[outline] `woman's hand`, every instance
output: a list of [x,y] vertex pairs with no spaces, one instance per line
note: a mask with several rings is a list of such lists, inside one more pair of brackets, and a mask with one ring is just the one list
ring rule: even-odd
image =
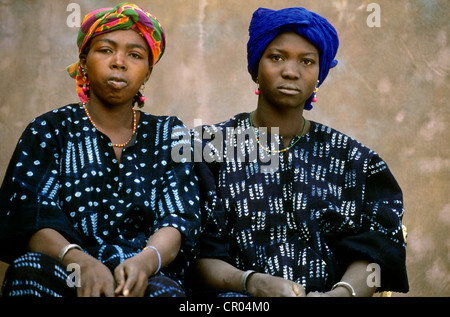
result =
[[71,250],[65,257],[64,261],[68,263],[77,263],[80,267],[80,278],[81,286],[77,288],[77,297],[115,297],[114,291],[115,281],[110,269],[98,260],[83,252],[78,250]]
[[376,290],[376,286],[368,286],[367,279],[369,274],[367,270],[369,263],[370,262],[362,260],[358,260],[351,263],[347,268],[343,276],[341,281],[349,284],[352,290],[350,290],[346,287],[337,287],[327,292],[322,293],[316,292],[312,292],[308,293],[307,297],[348,297],[352,296],[352,292],[354,292],[355,296],[362,297],[371,297]]
[[[110,270],[98,260],[82,251],[77,249],[70,249],[65,255],[61,263],[65,266],[71,263],[77,263],[80,267],[80,280],[81,286],[77,288],[77,296],[82,297],[97,297],[101,296],[114,297],[115,280]],[[70,242],[56,230],[49,228],[42,228],[31,236],[28,245],[30,251],[35,252],[43,253],[58,259],[60,251]]]
[[148,285],[148,280],[151,274],[153,274],[156,270],[156,266],[154,269],[150,264],[151,263],[145,253],[150,253],[150,250],[138,254],[133,257],[126,260],[116,267],[114,271],[114,275],[117,285],[115,292],[116,296],[135,297],[143,297]]
[[150,276],[160,269],[173,261],[176,257],[180,249],[182,237],[180,232],[176,229],[172,227],[163,227],[156,231],[147,242],[148,247],[136,255],[126,260],[116,267],[114,274],[117,284],[115,292],[117,296],[144,296],[146,290],[148,286],[148,280]]
[[261,273],[254,273],[248,278],[247,283],[247,289],[253,296],[260,297],[302,297],[306,296],[305,291],[302,285],[285,279],[283,278]]

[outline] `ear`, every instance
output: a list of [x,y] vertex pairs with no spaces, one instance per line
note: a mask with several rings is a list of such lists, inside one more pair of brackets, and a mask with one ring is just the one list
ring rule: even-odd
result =
[[146,83],[149,79],[151,75],[153,68],[153,66],[149,67],[147,74],[146,74],[144,83]]
[[79,56],[80,66],[85,69],[86,69],[87,57],[87,55],[83,53],[82,52]]

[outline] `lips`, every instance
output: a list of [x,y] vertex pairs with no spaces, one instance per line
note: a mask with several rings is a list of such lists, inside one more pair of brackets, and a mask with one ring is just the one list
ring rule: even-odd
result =
[[277,88],[281,93],[289,95],[296,95],[300,93],[300,89],[293,85],[287,84],[283,84],[285,85],[278,86]]
[[113,75],[113,76],[108,77],[107,82],[108,85],[115,89],[121,89],[125,88],[128,84],[126,78],[117,75]]

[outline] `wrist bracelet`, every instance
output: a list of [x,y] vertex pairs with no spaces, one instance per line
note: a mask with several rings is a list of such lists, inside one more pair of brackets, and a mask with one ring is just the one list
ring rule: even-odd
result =
[[256,271],[252,270],[248,270],[243,274],[241,282],[242,291],[247,292],[246,284],[248,279],[252,274],[256,273]]
[[341,281],[333,285],[332,289],[330,290],[333,290],[338,287],[345,287],[350,293],[351,297],[356,297],[356,294],[353,287],[349,283]]
[[152,246],[146,246],[142,251],[146,250],[147,249],[151,249],[155,251],[157,255],[158,259],[158,267],[154,274],[155,275],[160,271],[161,265],[161,257],[159,252],[156,247]]
[[75,244],[69,244],[64,247],[63,248],[59,253],[58,258],[59,262],[62,262],[63,260],[63,259],[69,250],[70,251],[72,249],[77,249],[81,251],[82,251],[82,249],[79,245]]

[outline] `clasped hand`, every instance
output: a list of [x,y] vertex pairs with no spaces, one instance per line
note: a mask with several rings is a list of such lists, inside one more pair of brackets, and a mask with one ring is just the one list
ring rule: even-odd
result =
[[148,285],[148,279],[154,271],[148,264],[148,261],[144,261],[145,255],[139,254],[124,261],[116,267],[113,273],[101,262],[94,258],[86,259],[80,263],[81,273],[81,287],[77,288],[77,297],[143,297]]
[[318,293],[320,292],[310,292],[306,294],[304,287],[300,284],[294,282],[280,277],[272,276],[267,274],[255,273],[248,279],[247,286],[248,291],[253,295],[257,297],[327,297],[333,296],[332,292]]
[[285,279],[280,277],[273,276],[268,274],[255,273],[248,279],[247,284],[247,288],[249,292],[253,295],[257,297],[302,297],[306,296],[305,290],[302,285]]

